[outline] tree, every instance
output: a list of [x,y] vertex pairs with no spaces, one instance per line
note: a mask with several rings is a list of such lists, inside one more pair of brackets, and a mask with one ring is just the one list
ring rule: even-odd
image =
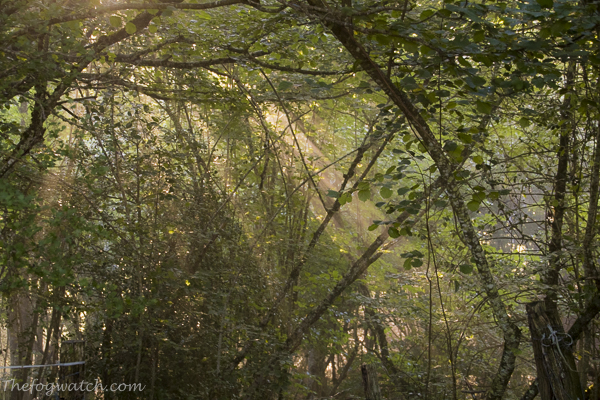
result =
[[[582,360],[568,381],[543,386],[543,397],[558,396],[557,384],[570,388],[572,398],[587,380],[593,339],[587,328],[600,309],[594,251],[600,161],[596,143],[597,10],[593,4],[548,1],[499,3],[323,2],[248,2],[221,0],[208,3],[166,2],[141,3],[3,2],[1,16],[3,131],[0,170],[5,182],[3,208],[4,285],[12,313],[29,297],[30,323],[9,322],[19,338],[19,362],[32,363],[35,341],[51,343],[64,326],[67,333],[84,335],[99,348],[89,373],[107,382],[141,379],[150,384],[152,397],[192,395],[219,398],[286,397],[294,381],[320,396],[332,395],[353,372],[353,383],[361,379],[354,361],[363,348],[370,364],[377,356],[389,375],[389,385],[408,397],[420,394],[458,398],[478,384],[488,399],[512,398],[527,374],[518,359],[527,340],[523,303],[542,298],[552,326],[543,336],[569,361],[577,339],[587,331]],[[391,322],[400,303],[422,307],[414,329],[428,338],[414,341],[428,356],[398,356],[391,338],[400,324]],[[425,293],[416,286],[376,283],[378,274],[366,275],[377,260],[393,276],[410,280],[413,276],[390,267],[401,258],[405,269],[427,268]],[[477,353],[500,337],[501,348],[473,383],[464,355]],[[472,317],[450,318],[471,312],[454,301],[481,297],[482,320],[493,321],[493,333],[471,328]],[[205,385],[182,386],[157,369],[190,381],[211,366]],[[448,384],[438,383],[432,363],[447,358]],[[52,199],[44,198],[44,183],[50,176],[62,185]],[[303,361],[314,376],[305,381],[294,376]],[[468,332],[478,333],[481,344],[461,347]],[[401,238],[403,250],[395,257],[384,255]],[[563,326],[566,311],[578,316],[567,332]],[[359,211],[375,221],[362,233]],[[444,291],[440,275],[447,275],[455,293]],[[405,299],[406,286],[426,295]],[[356,237],[346,234],[349,219],[357,224]],[[420,367],[407,372],[403,362],[416,359]],[[171,366],[163,355],[171,353],[182,359]],[[16,109],[26,103],[30,110],[19,118]],[[377,200],[350,213],[350,205]],[[385,298],[371,299],[370,284]],[[500,237],[508,237],[520,247],[512,248]],[[329,139],[322,131],[340,127]],[[536,396],[536,384],[524,396]]]

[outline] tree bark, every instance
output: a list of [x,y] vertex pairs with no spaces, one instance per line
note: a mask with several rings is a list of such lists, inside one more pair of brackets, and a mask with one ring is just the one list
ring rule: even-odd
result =
[[572,351],[570,350],[573,339],[565,333],[561,322],[555,318],[555,313],[547,311],[545,301],[531,302],[526,306],[531,334],[538,379],[538,389],[542,400],[583,400],[584,394],[580,381]]
[[[31,365],[33,354],[32,348],[35,341],[35,335],[37,331],[38,319],[38,315],[34,313],[35,305],[34,300],[23,291],[22,290],[12,293],[9,298],[7,314],[11,352],[11,365]],[[27,368],[13,370],[13,377],[19,384],[27,383],[31,369]],[[10,396],[10,400],[24,400],[29,393],[17,390],[12,390]]]
[[379,387],[376,370],[374,366],[365,364],[361,364],[361,370],[364,390],[365,392],[365,400],[382,400],[381,392]]
[[[61,342],[60,355],[60,364],[84,361],[84,350],[85,342],[82,340],[70,340]],[[85,369],[85,365],[75,365],[71,366],[60,366],[60,383],[69,385],[73,384],[77,387],[79,383],[84,380]],[[68,390],[65,393],[61,394],[61,398],[68,400],[84,400],[84,390]]]

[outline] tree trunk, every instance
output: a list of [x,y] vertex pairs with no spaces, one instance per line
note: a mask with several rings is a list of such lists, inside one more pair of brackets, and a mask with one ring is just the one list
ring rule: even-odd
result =
[[[34,312],[35,305],[30,297],[23,291],[19,291],[11,294],[9,298],[7,314],[8,320],[10,350],[11,352],[11,363],[13,366],[18,365],[31,365],[33,352],[32,348],[35,340],[35,332],[37,331],[38,317]],[[17,383],[23,384],[28,382],[31,369],[27,368],[21,369],[13,369],[13,377]],[[29,399],[29,392],[18,390],[12,390],[10,396],[10,400],[25,400]]]
[[531,302],[526,306],[531,334],[538,379],[538,386],[541,400],[583,400],[584,394],[577,371],[571,347],[572,338],[565,332],[560,321],[552,317],[554,313],[550,313],[546,310],[545,301]]
[[381,392],[379,387],[376,370],[373,365],[361,364],[361,370],[365,395],[365,400],[382,400]]
[[[85,365],[64,366],[60,366],[60,384],[68,384],[68,389],[65,393],[61,393],[61,398],[68,400],[80,400],[84,399],[84,391],[80,389],[80,382],[84,381]],[[61,342],[60,355],[60,362],[61,364],[84,361],[84,348],[85,342],[82,340],[70,340]],[[71,390],[71,384],[74,385],[75,390]]]

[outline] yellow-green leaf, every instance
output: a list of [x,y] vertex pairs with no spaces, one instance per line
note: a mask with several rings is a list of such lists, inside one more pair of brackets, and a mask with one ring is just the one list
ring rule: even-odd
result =
[[522,117],[519,121],[519,125],[524,128],[527,128],[531,123],[529,119],[525,117]]
[[466,133],[461,133],[463,132],[457,134],[460,140],[464,143],[468,144],[472,143],[473,140],[471,135]]
[[117,28],[121,26],[122,22],[120,17],[118,16],[111,16],[109,19],[110,25],[113,27]]
[[380,191],[380,195],[385,199],[389,198],[392,196],[393,192],[390,188],[383,186]]
[[137,29],[136,25],[131,22],[128,22],[125,27],[126,32],[131,35],[135,33],[137,30]]
[[370,190],[366,189],[367,190],[361,190],[358,192],[358,196],[361,201],[366,201],[370,199],[371,195],[371,194]]

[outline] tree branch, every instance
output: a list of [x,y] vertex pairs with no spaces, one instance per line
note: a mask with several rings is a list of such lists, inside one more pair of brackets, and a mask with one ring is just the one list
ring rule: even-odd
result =
[[239,4],[247,4],[246,0],[217,0],[217,1],[206,3],[187,3],[175,2],[163,3],[136,3],[114,4],[109,6],[101,7],[92,10],[88,10],[73,14],[49,19],[45,23],[38,26],[33,26],[25,28],[17,32],[15,36],[18,36],[38,31],[40,27],[45,27],[71,21],[94,18],[100,15],[117,11],[132,10],[163,10],[167,9],[188,10],[204,10],[217,8]]

